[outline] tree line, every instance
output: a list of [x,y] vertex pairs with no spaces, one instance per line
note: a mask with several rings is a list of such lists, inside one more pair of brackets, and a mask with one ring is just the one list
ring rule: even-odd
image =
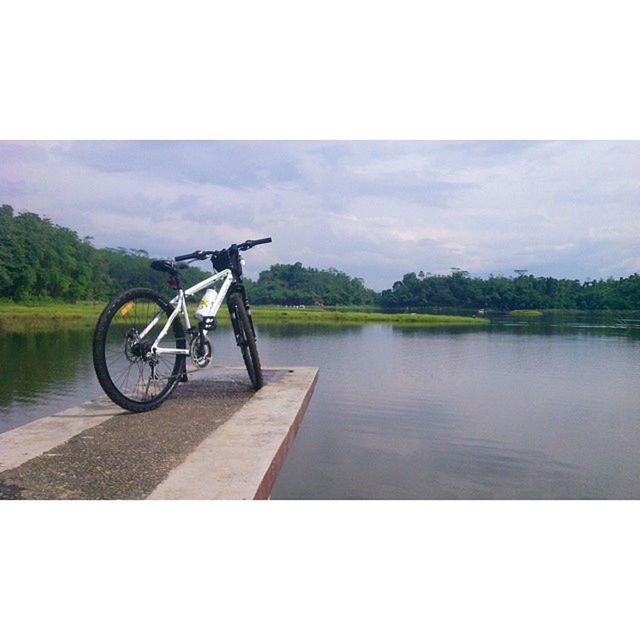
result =
[[[136,286],[167,290],[166,275],[149,268],[150,258],[145,250],[124,247],[97,249],[91,244],[92,238],[86,237],[81,239],[75,231],[55,224],[49,219],[30,212],[15,214],[11,205],[0,206],[0,299],[19,301],[31,299],[50,299],[67,301],[88,300],[107,300],[124,289]],[[185,282],[192,284],[205,277],[205,273],[193,267],[182,272]]]
[[[255,304],[349,306],[374,306],[395,309],[451,307],[478,310],[548,309],[613,310],[640,309],[640,274],[617,279],[579,281],[521,274],[517,277],[494,276],[484,279],[472,277],[465,271],[457,270],[447,275],[407,273],[390,288],[379,293],[367,288],[361,278],[354,278],[339,270],[309,268],[298,262],[294,264],[277,264],[260,273],[257,281],[246,280],[251,301]],[[167,291],[166,274],[149,269],[150,258],[145,250],[121,247],[98,249],[93,246],[91,237],[80,238],[76,232],[29,211],[16,213],[9,204],[0,206],[0,299],[19,301],[45,298],[68,301],[108,299],[124,289],[141,286]],[[208,274],[194,266],[181,272],[188,287]]]
[[536,309],[621,310],[640,309],[640,275],[636,273],[627,277],[615,279],[581,281],[572,279],[561,279],[521,274],[517,277],[491,276],[486,279],[470,277],[467,271],[456,271],[448,275],[441,275],[409,273],[380,294],[380,306],[392,308],[428,307],[455,307],[469,309],[485,309],[506,311],[518,309]]
[[378,305],[380,295],[366,287],[361,278],[355,278],[335,269],[322,270],[303,266],[299,261],[294,264],[277,264],[260,273],[257,282],[247,283],[250,300],[256,304],[293,305],[363,306]]
[[[150,258],[146,250],[122,247],[98,249],[93,246],[91,237],[80,238],[74,230],[55,224],[49,219],[28,211],[17,213],[7,204],[0,206],[0,299],[19,301],[34,299],[49,299],[69,301],[86,300],[107,300],[123,290],[134,287],[147,287],[167,292],[167,275],[150,269]],[[290,265],[275,265],[261,273],[257,282],[246,280],[251,300],[258,304],[299,305],[371,305],[377,303],[377,294],[364,286],[363,282],[335,269],[323,270],[303,267],[301,263]],[[183,282],[188,286],[206,278],[209,273],[195,267],[180,271]]]

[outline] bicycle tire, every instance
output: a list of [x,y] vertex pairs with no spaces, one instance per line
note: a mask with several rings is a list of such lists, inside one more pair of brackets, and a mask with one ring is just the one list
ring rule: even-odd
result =
[[229,308],[234,329],[236,333],[236,340],[241,350],[242,356],[254,390],[259,390],[264,384],[263,375],[253,330],[249,315],[241,295],[235,294],[229,297]]
[[[164,326],[174,309],[168,300],[151,289],[135,288],[122,293],[108,303],[97,322],[93,339],[93,356],[94,368],[101,387],[110,399],[127,411],[138,413],[154,409],[164,402],[177,385],[185,369],[186,356],[182,354],[164,354],[156,358],[158,362],[152,367],[147,356],[140,347],[131,347],[130,331],[136,331],[136,324],[143,328],[155,314],[160,313],[160,320],[145,342],[148,346]],[[180,320],[176,318],[165,340],[175,344],[175,348],[184,349],[186,344],[184,328]],[[155,394],[148,394],[152,383]],[[146,302],[147,314],[141,309]],[[126,317],[135,309],[135,316]],[[143,387],[146,393],[140,398]],[[130,386],[131,372],[134,377]],[[138,308],[142,311],[138,318]]]

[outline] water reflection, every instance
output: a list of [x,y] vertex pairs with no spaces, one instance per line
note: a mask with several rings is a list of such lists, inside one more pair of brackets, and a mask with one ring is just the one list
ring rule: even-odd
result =
[[89,399],[98,395],[98,385],[94,375],[91,357],[91,346],[92,332],[84,330],[23,335],[4,334],[0,342],[0,432]]
[[311,324],[281,324],[283,325],[268,324],[258,326],[260,336],[265,336],[273,338],[302,338],[310,336],[343,335],[355,335],[362,332],[363,325],[335,323],[315,323]]
[[86,332],[63,331],[55,333],[24,335],[6,334],[0,342],[0,359],[3,364],[0,368],[0,405],[5,407],[15,402],[21,403],[37,401],[48,393],[62,392],[79,376],[88,375],[90,368],[88,342],[90,335]]
[[556,333],[545,328],[523,326],[517,333],[501,326],[480,331],[473,329],[366,326],[357,344],[325,345],[321,380],[302,432],[273,492],[273,498],[637,498],[640,494],[640,403],[637,392],[640,357],[640,343],[625,333],[610,336],[573,329]]
[[[264,366],[315,365],[321,369],[318,385],[302,427],[274,489],[272,498],[471,498],[640,498],[640,332],[615,325],[615,319],[547,316],[540,319],[498,318],[490,326],[426,327],[391,325],[259,325],[259,349]],[[0,344],[0,431],[100,395],[91,364],[91,332],[73,332],[28,336],[4,336]],[[222,327],[213,335],[216,364],[242,366],[241,357],[228,327]]]

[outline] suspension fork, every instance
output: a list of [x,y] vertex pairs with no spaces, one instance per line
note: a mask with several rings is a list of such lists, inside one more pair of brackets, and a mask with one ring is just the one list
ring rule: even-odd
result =
[[240,293],[243,303],[246,308],[252,334],[255,340],[257,338],[253,322],[250,306],[244,285],[236,282],[231,287],[229,291],[229,296],[227,299],[227,303],[230,316],[236,339],[237,346],[241,346],[240,338],[241,332],[239,321],[237,317],[234,317],[233,309],[229,301],[231,294]]

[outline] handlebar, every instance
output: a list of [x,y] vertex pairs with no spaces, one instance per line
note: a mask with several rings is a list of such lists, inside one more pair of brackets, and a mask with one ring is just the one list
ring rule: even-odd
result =
[[264,244],[273,242],[271,237],[268,237],[255,240],[248,240],[243,243],[237,245],[239,250],[244,251],[252,248],[257,245]]
[[[213,255],[219,253],[214,251],[205,251],[199,250],[191,253],[174,257],[175,261],[194,260],[204,260]],[[252,248],[257,245],[261,244],[272,243],[272,237],[267,237],[255,240],[248,240],[242,243],[235,245],[231,245],[230,249],[235,248],[240,251],[245,251]]]
[[200,251],[196,251],[189,254],[180,255],[175,257],[175,261],[181,261],[194,259],[195,260],[203,260],[207,258],[210,252]]

